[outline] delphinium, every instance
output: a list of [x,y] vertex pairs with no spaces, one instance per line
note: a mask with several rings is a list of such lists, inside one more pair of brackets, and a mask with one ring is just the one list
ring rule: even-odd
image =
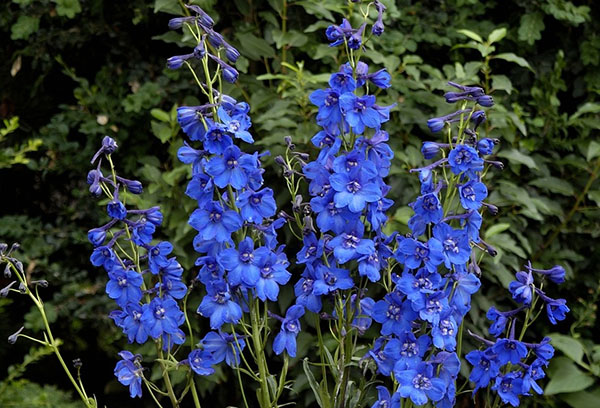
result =
[[[485,395],[486,406],[497,407],[501,402],[516,407],[520,404],[519,396],[527,396],[533,393],[542,394],[544,390],[535,382],[545,377],[545,370],[554,354],[554,349],[550,343],[550,338],[545,337],[538,343],[528,343],[523,341],[527,330],[545,309],[547,317],[551,324],[564,320],[569,309],[564,299],[552,299],[542,290],[547,279],[556,284],[564,283],[566,271],[559,265],[547,270],[533,268],[530,263],[525,266],[526,270],[517,272],[515,281],[510,283],[509,290],[514,300],[521,305],[513,310],[503,312],[493,307],[488,310],[487,317],[491,322],[489,334],[495,338],[493,341],[476,334],[469,333],[486,348],[472,351],[464,357],[473,365],[469,378],[475,385],[473,392],[474,397],[478,390],[488,389]],[[492,403],[490,397],[490,389],[497,394]],[[517,316],[525,314],[524,320],[520,322]],[[541,276],[540,282],[536,284],[536,274]],[[519,324],[521,329],[516,331]]]
[[[182,106],[177,109],[179,124],[189,139],[178,151],[179,160],[192,166],[192,176],[185,193],[197,202],[198,206],[189,218],[189,223],[197,232],[192,246],[200,254],[195,263],[199,270],[195,280],[204,297],[197,308],[197,313],[209,319],[210,330],[201,341],[201,357],[206,364],[203,369],[195,370],[198,375],[212,374],[210,366],[224,361],[235,369],[245,406],[253,404],[246,399],[242,374],[259,383],[257,396],[260,407],[270,407],[276,404],[283,391],[287,366],[287,355],[294,357],[296,352],[296,337],[301,328],[298,319],[304,314],[304,308],[293,306],[282,317],[269,310],[268,302],[277,302],[280,286],[287,283],[292,275],[287,270],[289,264],[283,245],[278,244],[276,230],[285,223],[285,218],[276,218],[276,206],[273,190],[263,186],[263,170],[261,160],[267,153],[244,153],[254,141],[251,132],[250,106],[223,93],[223,80],[234,84],[239,74],[229,63],[234,63],[240,54],[222,36],[214,31],[212,19],[197,6],[188,6],[197,15],[171,20],[170,27],[177,28],[182,26],[196,39],[197,44],[192,53],[170,58],[168,62],[170,68],[179,68],[185,65],[192,73],[201,93],[206,99],[206,104],[199,106]],[[283,368],[277,378],[270,373],[266,355],[266,339],[273,321],[281,321],[281,328],[273,340],[272,346],[276,353],[287,350]],[[249,358],[245,358],[246,345],[249,350]]]
[[[129,387],[131,397],[142,397],[142,382],[156,400],[158,394],[167,395],[174,406],[178,406],[178,398],[170,379],[170,371],[177,369],[178,365],[174,364],[179,346],[185,342],[186,336],[181,328],[185,320],[185,302],[189,293],[187,285],[182,281],[183,269],[175,257],[170,256],[174,247],[167,241],[153,242],[153,235],[162,222],[163,216],[158,207],[143,209],[127,208],[127,194],[142,194],[143,188],[139,181],[126,179],[118,175],[112,159],[118,146],[114,139],[105,136],[99,149],[92,159],[95,168],[88,173],[87,180],[90,192],[95,196],[105,195],[108,199],[106,211],[110,220],[104,225],[88,231],[88,239],[94,247],[90,260],[94,266],[103,267],[107,274],[106,295],[115,301],[117,308],[111,312],[110,316],[127,337],[129,343],[143,344],[154,341],[167,393],[162,391],[145,377],[141,355],[125,351],[118,353],[121,358],[115,368],[115,374],[121,383]],[[108,172],[104,173],[103,164],[108,164]],[[196,390],[192,385],[192,392],[197,400]],[[188,375],[188,388],[191,383],[191,375]]]

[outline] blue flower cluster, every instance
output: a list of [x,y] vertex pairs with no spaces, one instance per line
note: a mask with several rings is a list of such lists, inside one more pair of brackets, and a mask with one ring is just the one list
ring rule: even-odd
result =
[[[522,341],[525,331],[535,318],[530,318],[538,300],[541,299],[544,303],[548,318],[552,324],[565,319],[565,315],[569,310],[564,299],[552,299],[534,284],[534,272],[558,284],[564,282],[565,269],[558,265],[548,270],[534,269],[530,264],[526,266],[527,271],[519,271],[516,275],[517,280],[510,283],[509,288],[514,300],[523,305],[511,311],[502,312],[493,307],[488,310],[487,317],[492,323],[489,329],[490,334],[495,337],[495,341],[490,341],[476,335],[471,334],[486,345],[486,349],[470,351],[465,357],[473,366],[469,380],[475,383],[474,394],[480,389],[490,386],[505,404],[509,404],[515,407],[519,406],[519,395],[530,395],[531,390],[541,395],[544,391],[535,381],[545,377],[544,369],[554,354],[554,349],[550,343],[550,338],[546,337],[539,343],[527,343]],[[515,340],[516,315],[528,310],[519,338]]]
[[[485,113],[475,107],[466,110],[467,102],[474,102],[484,106],[491,106],[491,99],[478,87],[468,87],[450,83],[464,92],[445,98],[450,102],[462,101],[463,108],[455,113],[428,121],[428,125],[434,133],[453,123],[460,123],[457,136],[446,143],[424,142],[422,150],[425,159],[432,159],[443,152],[442,158],[425,167],[411,170],[418,173],[421,184],[420,195],[410,205],[414,212],[408,223],[412,233],[406,236],[397,236],[393,257],[403,268],[401,275],[391,274],[394,286],[388,294],[374,305],[372,318],[382,324],[381,337],[377,339],[370,354],[377,364],[378,372],[386,376],[393,374],[400,386],[391,397],[392,402],[408,397],[416,406],[430,402],[439,407],[452,407],[455,402],[456,388],[455,383],[460,367],[457,342],[464,317],[470,308],[471,297],[482,285],[477,275],[479,271],[472,248],[478,247],[492,253],[493,249],[481,240],[479,233],[482,221],[481,208],[490,205],[483,202],[488,193],[482,178],[485,161],[481,156],[491,153],[491,149],[484,151],[478,149],[479,140],[476,128],[485,120]],[[389,398],[389,393],[382,392],[382,398]]]
[[[90,260],[94,266],[102,266],[109,275],[105,293],[114,300],[119,308],[111,312],[110,316],[127,337],[129,342],[143,344],[150,338],[160,342],[164,350],[169,350],[175,345],[182,344],[186,337],[180,327],[184,321],[184,315],[177,302],[187,295],[187,287],[182,281],[183,269],[175,257],[171,257],[172,245],[166,241],[152,243],[154,231],[161,225],[163,217],[158,206],[147,209],[128,209],[120,197],[121,187],[133,194],[141,194],[143,185],[138,181],[124,179],[115,173],[111,155],[118,147],[112,138],[105,136],[102,145],[92,160],[92,164],[98,162],[97,167],[89,172],[87,178],[90,192],[97,196],[104,192],[110,199],[106,209],[111,221],[100,227],[88,231],[88,238],[94,247]],[[130,387],[131,397],[141,396],[141,373],[138,356],[134,359],[128,351],[120,353],[125,360],[116,365],[115,372],[121,383]],[[106,177],[102,172],[103,155],[109,162],[113,174]]]
[[[246,154],[233,141],[238,139],[251,145],[254,141],[248,130],[251,126],[250,106],[218,92],[205,92],[211,103],[200,106],[183,106],[178,108],[177,117],[182,129],[191,141],[199,144],[199,150],[186,143],[178,151],[179,160],[192,166],[192,177],[187,186],[186,195],[197,201],[198,206],[190,216],[189,223],[198,232],[194,240],[194,249],[201,254],[196,261],[199,271],[195,280],[204,286],[206,293],[197,310],[199,314],[210,319],[210,327],[215,331],[208,333],[201,343],[203,347],[188,358],[187,362],[198,375],[208,375],[215,371],[210,366],[225,360],[229,366],[238,366],[240,352],[245,347],[244,336],[224,330],[240,322],[244,313],[250,310],[252,300],[256,298],[263,302],[277,300],[280,286],[287,283],[292,275],[287,270],[289,264],[283,246],[278,244],[276,230],[286,222],[284,218],[275,218],[277,209],[273,189],[263,187],[261,158],[266,154]],[[194,8],[199,13],[195,18],[204,34],[198,33],[199,42],[196,49],[207,50],[206,41],[219,52],[222,47],[228,59],[233,63],[239,53],[207,24],[200,21],[205,17]],[[281,332],[273,345],[277,353],[285,347],[292,356],[295,347],[295,338],[301,326],[294,323],[303,312],[290,309],[283,321]],[[195,52],[187,56],[206,60],[209,58],[217,62],[217,70],[228,82],[235,82],[237,75],[208,52]],[[201,84],[203,89],[212,89],[210,74],[205,70],[206,84]]]
[[[370,73],[367,64],[358,60],[344,64],[330,77],[329,87],[311,92],[310,101],[318,107],[317,122],[322,128],[311,140],[320,151],[317,159],[304,165],[302,171],[309,183],[308,188],[311,198],[309,207],[317,223],[309,216],[304,221],[303,246],[297,255],[297,263],[305,265],[302,276],[295,286],[296,303],[315,313],[322,312],[324,296],[330,299],[357,286],[350,271],[358,269],[358,276],[375,283],[381,279],[381,270],[386,267],[392,252],[388,246],[392,240],[382,232],[387,219],[386,212],[394,203],[385,197],[391,188],[383,180],[389,173],[393,153],[388,144],[389,134],[380,128],[389,118],[391,106],[378,106],[371,86],[382,89],[389,88],[391,78],[385,69]],[[353,315],[352,326],[362,334],[371,324],[370,314],[374,300],[364,296],[363,290],[343,298],[350,301]],[[330,26],[326,33],[331,38],[331,32],[342,32],[349,23],[345,20],[342,26]],[[364,26],[351,32],[353,36],[361,36]],[[338,318],[338,311],[334,310],[332,316]]]

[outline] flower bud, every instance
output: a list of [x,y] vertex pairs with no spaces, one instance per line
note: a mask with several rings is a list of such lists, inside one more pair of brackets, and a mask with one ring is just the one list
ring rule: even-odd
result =
[[4,297],[3,298],[7,297],[9,292],[12,287],[17,281],[12,281],[12,282],[2,289],[0,291],[0,297]]
[[11,264],[7,263],[4,270],[4,277],[7,279],[11,278],[12,274],[10,269],[10,265]]
[[32,281],[31,283],[37,286],[39,286],[43,288],[47,288],[49,285],[48,281],[46,280],[38,280],[36,281]]
[[430,160],[428,159],[433,159],[440,151],[441,149],[438,143],[432,142],[424,142],[421,151],[425,159]]
[[72,363],[74,368],[79,369],[81,368],[83,364],[80,358],[77,358],[72,361]]
[[20,334],[24,329],[24,327],[21,327],[18,331],[8,337],[8,342],[11,344],[15,344]]
[[0,254],[2,254],[7,250],[8,246],[6,243],[0,243]]

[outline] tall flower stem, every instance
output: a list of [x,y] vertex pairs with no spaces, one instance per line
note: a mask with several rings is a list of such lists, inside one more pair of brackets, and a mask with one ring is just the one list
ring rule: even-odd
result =
[[251,336],[253,344],[256,361],[259,370],[260,384],[260,392],[259,403],[262,408],[268,408],[272,407],[269,391],[267,378],[268,376],[268,370],[264,353],[264,349],[262,339],[260,325],[259,321],[260,317],[259,305],[256,301],[252,301],[250,305],[250,312],[252,331]]

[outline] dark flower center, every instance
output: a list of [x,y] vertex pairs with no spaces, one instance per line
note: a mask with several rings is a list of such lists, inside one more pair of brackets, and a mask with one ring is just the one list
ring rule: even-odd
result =
[[416,374],[418,375],[414,377],[412,382],[415,389],[421,389],[428,390],[432,388],[432,385],[430,379],[421,374]]
[[347,185],[347,190],[351,193],[357,193],[359,190],[360,192],[361,187],[360,183],[356,180],[352,180],[354,181],[350,181]]

